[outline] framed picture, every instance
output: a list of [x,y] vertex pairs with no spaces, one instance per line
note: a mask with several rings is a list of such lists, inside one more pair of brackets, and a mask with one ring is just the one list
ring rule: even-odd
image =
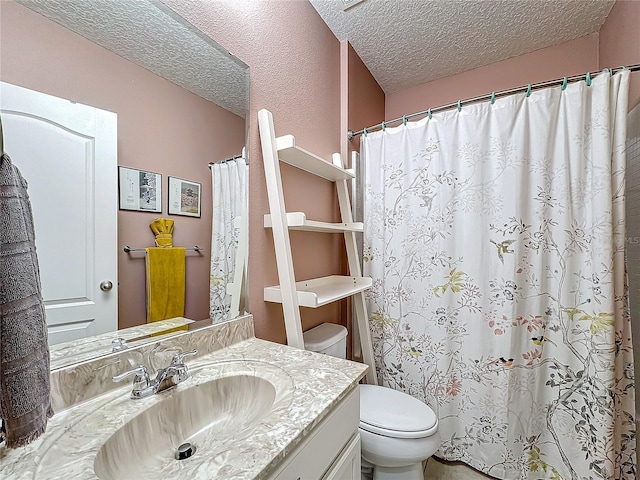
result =
[[157,212],[162,212],[162,175],[156,173],[125,167],[119,167],[119,209],[126,210]]
[[199,183],[169,176],[168,214],[201,217],[201,184]]

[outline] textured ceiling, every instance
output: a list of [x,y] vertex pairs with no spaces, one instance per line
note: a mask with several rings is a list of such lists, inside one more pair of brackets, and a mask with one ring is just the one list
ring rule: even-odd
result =
[[479,1],[459,0],[365,0],[344,12],[342,0],[309,0],[339,40],[348,40],[384,91],[388,93],[486,65],[593,33],[599,30],[615,2],[611,0],[492,0]]
[[244,118],[248,110],[248,95],[249,80],[248,67],[159,1],[153,0],[16,0],[21,4],[123,57]]

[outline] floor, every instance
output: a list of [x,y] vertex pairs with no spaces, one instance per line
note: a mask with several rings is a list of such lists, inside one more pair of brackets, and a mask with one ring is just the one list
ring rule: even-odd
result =
[[485,480],[494,478],[486,475],[472,468],[465,464],[458,462],[447,462],[432,456],[427,462],[425,466],[424,475],[424,480]]

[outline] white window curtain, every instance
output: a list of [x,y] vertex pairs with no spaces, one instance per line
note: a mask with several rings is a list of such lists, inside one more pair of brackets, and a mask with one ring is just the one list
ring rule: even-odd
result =
[[248,176],[248,166],[244,158],[211,165],[213,202],[212,241],[210,280],[210,318],[217,324],[239,315],[240,297],[243,291],[242,281],[243,277],[239,269],[246,271],[248,223],[247,224]]
[[368,134],[361,142],[364,169],[365,273],[374,279],[368,302],[376,363],[384,385],[404,391],[431,404],[438,413],[442,444],[437,455],[447,460],[463,461],[490,475],[505,479],[636,479],[633,364],[624,261],[624,153],[629,71],[610,76],[606,72],[595,77],[589,87],[585,81],[508,97],[447,112],[417,122]]

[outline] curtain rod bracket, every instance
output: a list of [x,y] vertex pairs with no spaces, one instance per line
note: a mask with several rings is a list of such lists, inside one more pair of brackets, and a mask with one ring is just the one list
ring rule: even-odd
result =
[[[244,154],[238,154],[240,155],[235,155],[231,157],[216,161],[207,163],[210,169],[212,165],[225,163],[243,158],[244,158]],[[248,164],[248,163],[245,158],[245,162]]]

